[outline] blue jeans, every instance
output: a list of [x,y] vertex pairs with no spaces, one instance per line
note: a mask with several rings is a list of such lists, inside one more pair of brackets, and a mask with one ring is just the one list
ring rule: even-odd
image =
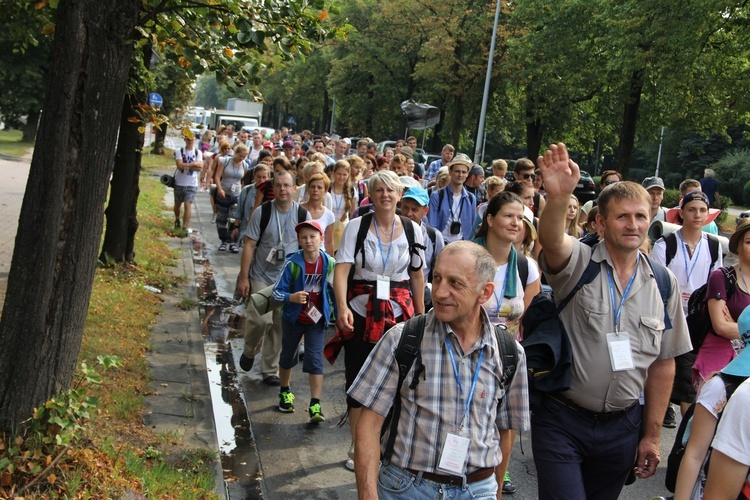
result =
[[303,372],[314,375],[323,375],[322,353],[324,344],[325,328],[325,322],[322,320],[315,324],[305,324],[298,322],[293,323],[283,318],[282,323],[282,347],[280,355],[279,367],[286,369],[290,369],[297,365],[298,361],[297,351],[303,336],[305,340],[305,355],[303,359]]
[[617,499],[635,462],[642,416],[642,405],[636,404],[623,415],[603,422],[545,396],[531,418],[533,454],[538,476],[538,496],[540,500],[558,499],[562,500],[607,499]]
[[407,499],[412,500],[455,499],[496,498],[498,486],[494,474],[486,479],[462,486],[453,486],[437,483],[420,477],[392,464],[381,466],[378,475],[378,495],[380,500],[388,500]]

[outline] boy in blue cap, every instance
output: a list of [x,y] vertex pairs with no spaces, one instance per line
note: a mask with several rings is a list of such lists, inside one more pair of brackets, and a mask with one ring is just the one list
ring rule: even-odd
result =
[[301,249],[288,257],[280,277],[274,287],[273,298],[282,305],[282,346],[279,363],[280,387],[278,408],[282,412],[289,413],[294,411],[294,394],[290,391],[291,370],[298,363],[297,350],[303,335],[305,340],[305,356],[303,362],[303,371],[309,374],[311,398],[308,412],[311,423],[318,423],[325,420],[320,403],[323,379],[322,353],[324,342],[324,332],[328,322],[335,319],[335,301],[333,295],[332,281],[335,261],[331,256],[320,250],[323,234],[322,227],[315,221],[308,220],[300,223],[295,227]]

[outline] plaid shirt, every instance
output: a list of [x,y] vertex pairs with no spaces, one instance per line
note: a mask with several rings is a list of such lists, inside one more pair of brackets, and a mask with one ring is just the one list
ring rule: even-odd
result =
[[[415,390],[409,389],[414,367],[410,370],[401,389],[402,409],[392,459],[393,464],[403,468],[439,473],[437,468],[447,433],[458,434],[465,406],[465,402],[457,384],[445,343],[446,337],[451,342],[464,389],[468,393],[480,352],[484,350],[484,357],[467,419],[470,442],[465,474],[481,468],[498,466],[501,459],[498,429],[526,430],[530,429],[525,354],[518,343],[518,365],[506,398],[501,385],[501,365],[494,329],[482,307],[481,314],[482,336],[468,353],[464,354],[456,336],[448,325],[436,319],[432,310],[428,315],[421,350],[426,379],[421,379]],[[386,333],[370,355],[348,392],[350,396],[378,414],[386,416],[392,404],[398,379],[395,352],[404,326],[400,323]],[[382,441],[383,447],[387,441],[387,432]]]

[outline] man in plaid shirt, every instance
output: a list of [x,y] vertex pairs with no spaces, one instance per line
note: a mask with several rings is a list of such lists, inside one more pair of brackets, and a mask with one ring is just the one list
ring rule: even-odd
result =
[[[525,354],[517,342],[518,359],[516,373],[506,391],[501,384],[503,370],[494,328],[482,306],[494,293],[495,259],[483,248],[473,242],[459,241],[445,247],[438,258],[433,275],[433,310],[428,313],[420,351],[424,370],[415,389],[409,387],[416,362],[407,375],[400,392],[402,409],[390,464],[379,467],[381,452],[380,430],[394,399],[398,376],[395,353],[403,328],[403,323],[389,330],[373,350],[348,393],[364,406],[357,432],[354,461],[359,498],[383,499],[432,497],[440,490],[453,499],[497,494],[498,484],[502,482],[508,457],[503,457],[500,448],[501,439],[507,439],[511,430],[529,430],[528,391]],[[387,432],[382,442],[384,447],[388,437]]]

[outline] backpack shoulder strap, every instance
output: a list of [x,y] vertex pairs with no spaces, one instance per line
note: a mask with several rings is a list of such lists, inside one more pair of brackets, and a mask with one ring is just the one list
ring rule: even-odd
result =
[[664,321],[666,330],[672,329],[672,324],[668,314],[668,302],[671,295],[671,280],[667,268],[663,265],[652,260],[651,258],[644,254],[644,255],[652,270],[657,283],[664,307]]
[[435,263],[436,260],[435,255],[436,243],[437,237],[435,228],[429,226],[425,224],[425,228],[428,236],[432,244],[433,253],[431,258],[429,264],[428,280],[431,281]]
[[[401,220],[404,232],[407,238],[409,249],[410,257],[414,255],[419,255],[419,250],[424,250],[427,248],[423,245],[415,242],[415,238],[414,223],[408,218],[404,216],[399,216]],[[415,272],[422,269],[424,266],[424,261],[422,260],[419,266],[415,267],[409,266],[409,270]]]
[[437,212],[438,210],[438,217],[441,210],[442,204],[445,197],[445,187],[441,188],[438,193],[438,200],[439,198]]
[[262,203],[260,209],[261,207],[261,217],[260,222],[258,243],[259,243],[270,221],[272,209],[271,205],[272,201],[270,200]]
[[514,377],[518,362],[518,355],[515,338],[507,329],[499,325],[495,325],[495,330],[503,371],[501,379],[503,387],[506,391]]
[[666,245],[666,256],[665,265],[668,266],[676,254],[677,246],[677,239],[675,233],[671,233],[663,237]]
[[524,290],[526,289],[529,272],[529,263],[527,257],[521,252],[517,252],[517,268],[521,283]]
[[[374,216],[374,212],[369,212],[362,216],[360,225],[355,242],[354,255],[355,262],[356,260],[357,253],[361,251],[362,253],[362,268],[365,269],[365,259],[364,242],[366,238],[369,227],[372,221],[372,217]],[[355,268],[352,266],[352,270]]]
[[593,260],[590,261],[581,277],[573,289],[560,303],[557,308],[557,314],[559,315],[561,311],[565,308],[579,290],[584,286],[592,282],[601,271],[601,263]]
[[426,322],[426,315],[422,314],[411,318],[405,322],[395,354],[395,358],[398,368],[398,380],[391,412],[384,423],[380,436],[388,427],[390,431],[386,446],[381,458],[382,464],[389,465],[396,437],[401,408],[401,397],[400,392],[404,381],[420,350]]

